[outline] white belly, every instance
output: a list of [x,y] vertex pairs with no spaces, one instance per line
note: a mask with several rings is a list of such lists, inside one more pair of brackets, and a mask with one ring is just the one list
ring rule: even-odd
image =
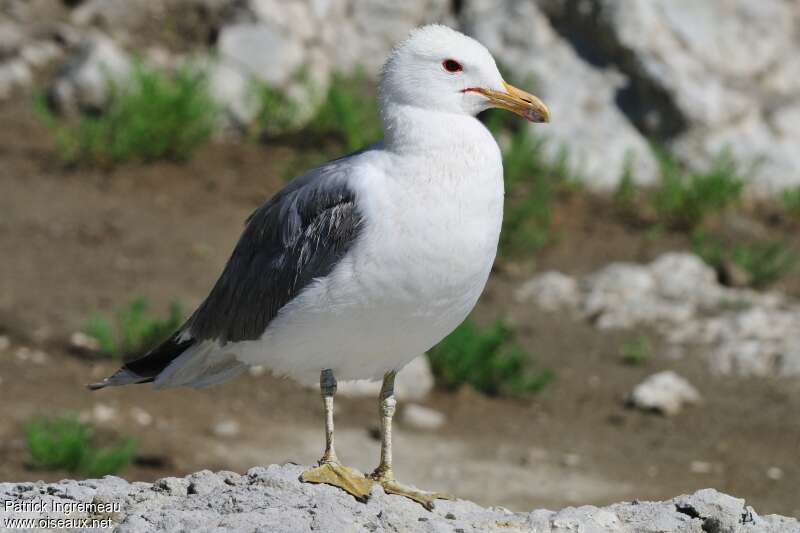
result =
[[[331,368],[338,379],[377,379],[390,370],[397,370],[432,347],[453,330],[472,310],[485,285],[495,257],[502,218],[502,170],[498,161],[489,160],[485,168],[465,170],[465,175],[443,177],[440,183],[411,188],[402,180],[389,180],[378,188],[382,194],[359,193],[359,204],[363,209],[366,222],[359,240],[348,255],[328,277],[317,280],[281,310],[260,340],[243,343],[236,356],[243,362],[267,366],[275,373],[310,383],[316,382],[322,369]],[[376,191],[374,182],[369,190]]]

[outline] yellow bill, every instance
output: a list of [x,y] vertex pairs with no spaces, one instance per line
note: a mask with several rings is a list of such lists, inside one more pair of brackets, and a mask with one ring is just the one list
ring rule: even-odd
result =
[[481,88],[469,89],[483,95],[487,98],[493,107],[505,109],[521,116],[532,122],[541,123],[549,122],[550,116],[549,108],[537,97],[513,86],[503,81],[504,91],[497,91],[490,89]]

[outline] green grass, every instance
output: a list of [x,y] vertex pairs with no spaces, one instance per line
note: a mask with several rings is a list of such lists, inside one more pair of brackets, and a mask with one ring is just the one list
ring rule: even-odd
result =
[[73,121],[55,116],[39,98],[36,105],[37,111],[54,136],[58,154],[64,163],[71,165],[110,166],[129,161],[151,161],[161,159],[186,160],[212,136],[217,114],[215,105],[209,94],[205,74],[187,69],[180,69],[171,76],[137,64],[127,87],[110,86],[111,95],[107,109],[98,115],[82,114]]
[[446,338],[428,352],[433,372],[438,384],[452,390],[466,384],[487,395],[505,395],[516,396],[540,392],[555,378],[554,371],[547,369],[536,371],[531,368],[531,356],[515,342],[513,329],[501,320],[487,328],[478,328],[468,319]]
[[381,139],[383,135],[382,125],[374,98],[374,89],[360,71],[350,76],[334,75],[326,96],[309,127],[313,134],[320,136],[334,136],[350,151],[358,150]]
[[94,436],[92,428],[80,422],[74,417],[65,416],[56,418],[40,418],[27,423],[24,428],[32,466],[36,468],[48,470],[63,470],[93,478],[118,473],[133,461],[136,453],[136,444],[132,439],[126,439],[108,447],[97,447],[94,443]]
[[757,288],[763,288],[779,280],[789,273],[796,267],[799,257],[786,244],[780,241],[759,241],[748,243],[738,243],[732,244],[697,231],[692,237],[691,249],[707,263],[719,271],[723,270],[728,261],[747,274],[751,286]]
[[784,190],[781,197],[782,203],[787,212],[794,217],[800,218],[800,186]]
[[254,90],[257,96],[259,104],[259,110],[255,120],[255,126],[259,135],[273,136],[286,132],[294,125],[295,117],[298,107],[294,101],[279,90],[262,83],[256,84]]
[[[325,162],[342,156],[344,152],[356,151],[381,140],[383,134],[381,121],[375,103],[375,87],[358,71],[350,76],[335,74],[318,108],[305,127],[298,128],[295,122],[298,105],[282,91],[264,86],[255,86],[260,103],[259,111],[254,127],[259,139],[292,147],[294,154],[283,163],[278,171],[282,178],[287,181]],[[305,75],[298,74],[297,81],[303,84],[306,92],[313,98],[315,94],[321,94],[310,83]]]
[[652,205],[661,223],[673,229],[682,230],[692,230],[701,224],[708,215],[718,212],[736,203],[740,198],[745,180],[731,157],[724,153],[717,157],[710,168],[704,172],[686,172],[675,160],[661,151],[659,157],[661,173],[661,185],[654,192],[651,198]]
[[650,339],[645,335],[639,335],[634,338],[628,340],[623,345],[621,351],[621,358],[623,363],[633,366],[640,366],[648,362],[652,357],[653,351]]
[[552,240],[552,219],[554,204],[559,193],[570,192],[580,188],[583,179],[571,173],[568,163],[569,155],[566,148],[562,148],[555,158],[545,153],[545,139],[534,134],[525,122],[507,111],[499,110],[489,110],[481,115],[482,121],[498,140],[502,151],[506,197],[503,224],[500,240],[499,254],[506,257],[517,258],[529,256],[540,250]]
[[506,192],[506,202],[500,241],[500,255],[518,257],[532,254],[544,247],[551,239],[552,214],[556,193],[552,174],[543,161],[542,152],[542,141],[523,128],[513,134],[503,154],[504,173]]
[[83,332],[89,336],[97,340],[100,352],[111,357],[122,358],[129,356],[142,354],[155,346],[183,324],[183,314],[182,307],[179,302],[173,302],[166,317],[152,317],[147,315],[148,304],[145,298],[136,298],[112,318],[98,313],[91,315],[84,325]]
[[626,160],[623,171],[613,196],[613,201],[615,206],[620,213],[625,216],[631,216],[636,214],[640,190],[635,181],[632,168],[632,154]]

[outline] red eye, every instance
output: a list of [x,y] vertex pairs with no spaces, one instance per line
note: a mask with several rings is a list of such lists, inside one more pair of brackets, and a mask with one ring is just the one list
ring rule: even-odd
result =
[[445,59],[442,64],[444,69],[449,72],[453,73],[462,71],[463,69],[462,65],[458,62],[452,59]]

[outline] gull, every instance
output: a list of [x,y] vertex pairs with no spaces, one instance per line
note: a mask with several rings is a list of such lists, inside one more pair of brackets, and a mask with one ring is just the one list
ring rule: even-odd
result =
[[[303,383],[319,382],[325,414],[325,451],[317,466],[301,475],[301,481],[336,485],[364,502],[376,483],[388,493],[403,495],[431,508],[442,494],[423,491],[397,482],[392,469],[392,422],[395,411],[394,384],[396,373],[411,360],[436,345],[467,317],[485,286],[495,258],[502,222],[504,191],[501,152],[492,135],[475,116],[489,108],[507,109],[533,122],[548,122],[550,113],[542,100],[505,82],[488,50],[474,39],[440,24],[417,28],[391,52],[382,69],[378,97],[384,141],[322,165],[294,179],[250,216],[239,241],[212,291],[181,328],[160,345],[91,388],[151,382],[155,388],[208,386],[236,376],[250,365],[259,365]],[[379,465],[369,477],[341,464],[335,451],[333,414],[337,380],[382,379],[379,402],[381,444]]]

